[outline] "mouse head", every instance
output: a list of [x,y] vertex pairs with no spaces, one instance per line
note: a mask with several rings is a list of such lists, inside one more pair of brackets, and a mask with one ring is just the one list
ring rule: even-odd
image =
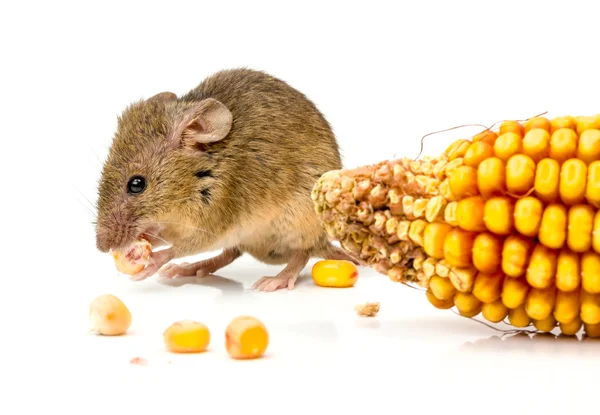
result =
[[123,249],[129,246],[141,235],[171,243],[177,238],[175,227],[168,224],[185,224],[187,219],[193,217],[195,222],[203,220],[208,221],[215,213],[215,197],[219,192],[219,182],[215,179],[217,166],[210,150],[228,136],[232,126],[232,114],[224,104],[211,98],[198,102],[182,102],[172,92],[163,92],[148,99],[130,105],[118,119],[118,126],[99,182],[98,213],[96,229],[96,246],[102,252]]

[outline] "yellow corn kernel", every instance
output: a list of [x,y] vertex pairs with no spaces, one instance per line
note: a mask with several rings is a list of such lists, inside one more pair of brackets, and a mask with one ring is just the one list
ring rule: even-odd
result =
[[486,201],[484,209],[484,222],[488,230],[499,235],[507,235],[511,233],[514,227],[514,205],[510,197],[493,197]]
[[590,251],[581,255],[581,285],[584,290],[591,294],[600,294],[600,254]]
[[533,188],[535,179],[536,164],[532,158],[523,154],[515,154],[506,162],[506,187],[508,192],[517,195],[522,195],[527,193]]
[[241,316],[233,319],[227,326],[225,332],[225,348],[230,357],[237,359],[253,359],[261,357],[265,352],[269,343],[269,334],[264,324],[259,320],[253,317],[247,316]]
[[545,209],[542,218],[538,235],[539,241],[546,246],[553,249],[558,249],[562,248],[566,240],[567,234],[567,208],[561,204],[550,204]]
[[536,167],[536,172],[534,186],[536,196],[545,203],[552,203],[558,200],[559,193],[560,171],[561,173],[560,165],[557,161],[550,158],[545,158],[538,163]]
[[591,294],[584,290],[580,290],[580,300],[581,304],[580,317],[584,323],[589,324],[600,324],[600,294]]
[[525,133],[526,134],[532,130],[539,129],[550,133],[552,125],[549,119],[545,117],[540,116],[538,117],[534,117],[526,121],[524,125]]
[[590,251],[592,244],[592,235],[594,222],[595,210],[589,205],[583,204],[570,207],[568,214],[568,224],[567,245],[572,251],[580,253]]
[[443,222],[434,222],[428,224],[425,229],[423,239],[423,247],[427,255],[436,259],[444,259],[444,242],[448,233],[454,228],[450,225]]
[[472,143],[468,140],[464,139],[460,139],[455,141],[446,149],[445,153],[450,161],[464,156]]
[[562,201],[568,205],[573,205],[585,202],[585,197],[587,181],[587,165],[581,160],[573,158],[564,162],[561,168],[559,188],[559,194]]
[[577,133],[571,129],[564,128],[556,130],[552,133],[550,141],[550,150],[549,154],[551,158],[555,160],[559,163],[562,163],[567,160],[576,156],[578,141]]
[[508,133],[512,133],[516,134],[521,137],[523,137],[525,130],[524,126],[520,122],[513,120],[504,121],[500,124],[499,131],[499,135]]
[[557,260],[556,281],[556,287],[563,292],[569,292],[579,289],[581,277],[580,270],[580,260],[578,254],[567,249],[562,249],[559,253]]
[[457,205],[456,212],[456,219],[458,226],[467,231],[480,232],[484,231],[486,227],[483,219],[484,215],[485,200],[480,196],[473,196],[460,200]]
[[481,301],[476,298],[472,293],[463,293],[459,291],[455,294],[454,299],[454,303],[457,309],[460,314],[466,317],[473,317],[481,312],[482,305]]
[[467,267],[472,265],[472,251],[475,235],[471,232],[466,231],[459,228],[453,228],[447,235],[444,241],[444,257],[451,266],[460,267]]
[[523,154],[527,155],[536,163],[542,159],[548,157],[549,153],[550,135],[549,130],[541,128],[533,128],[526,133],[523,140]]
[[354,286],[358,279],[359,274],[357,266],[350,261],[344,260],[320,260],[313,265],[311,273],[312,273],[312,279],[317,286],[326,287],[333,287],[342,288]]
[[600,210],[598,211],[597,211],[594,218],[594,222],[592,236],[592,245],[593,249],[596,253],[600,253]]
[[507,316],[509,309],[505,306],[501,300],[497,300],[491,303],[484,303],[482,307],[482,314],[485,319],[491,322],[496,323],[500,322]]
[[544,320],[550,315],[554,307],[556,294],[556,290],[554,286],[543,289],[531,288],[528,295],[525,305],[527,313],[531,318],[533,320]]
[[533,250],[526,273],[526,277],[527,281],[532,287],[540,289],[546,288],[554,284],[557,265],[558,252],[541,244],[537,244]]
[[502,160],[506,162],[509,158],[516,154],[520,153],[522,149],[522,137],[518,134],[512,132],[508,132],[499,135],[494,144],[494,155]]
[[591,162],[588,167],[585,196],[586,201],[596,208],[600,208],[600,160]]
[[477,186],[480,193],[485,197],[504,195],[506,188],[505,176],[506,174],[504,161],[496,157],[491,157],[484,160],[478,165],[477,172]]
[[537,330],[544,332],[549,332],[553,330],[556,326],[557,322],[552,315],[549,315],[549,316],[542,320],[534,320],[534,322],[533,323]]
[[509,310],[508,315],[508,319],[511,325],[518,328],[523,328],[529,326],[531,323],[531,319],[528,315],[525,309],[524,305],[519,306],[519,307]]
[[470,293],[472,289],[477,272],[477,270],[473,267],[467,268],[457,268],[451,269],[447,276],[453,285],[458,291],[466,293]]
[[472,141],[473,143],[480,142],[484,142],[492,146],[492,149],[494,143],[498,136],[499,135],[495,132],[490,130],[485,130],[480,133],[479,133],[472,137]]
[[452,308],[454,306],[454,302],[453,298],[452,298],[448,300],[441,300],[436,297],[433,293],[430,288],[426,291],[426,296],[428,300],[432,305],[438,309],[442,309],[443,310]]
[[473,142],[468,149],[463,158],[463,163],[468,166],[471,166],[475,168],[484,160],[494,155],[493,145],[483,141],[479,141],[477,142]]
[[429,283],[429,288],[436,298],[443,300],[449,300],[453,298],[456,290],[452,283],[449,279],[435,275],[430,278]]
[[501,295],[504,278],[504,274],[500,273],[488,274],[479,272],[475,278],[472,292],[475,297],[484,303],[490,303],[500,299]]
[[449,185],[450,191],[455,198],[459,199],[470,196],[474,196],[479,193],[477,183],[477,171],[474,167],[462,165],[456,168],[452,173],[449,179]]
[[555,304],[553,312],[554,318],[560,323],[568,323],[579,317],[580,307],[580,291],[578,290],[567,292],[557,290]]
[[584,331],[586,335],[587,336],[591,338],[596,338],[600,337],[600,323],[598,324],[584,324]]
[[596,129],[600,129],[600,118],[597,114],[596,116],[583,116],[577,117],[576,122],[576,128],[577,134],[581,134],[587,130]]
[[560,323],[559,321],[559,326],[561,333],[562,334],[566,336],[574,336],[580,331],[583,324],[580,318],[577,316],[576,318],[571,321],[567,323]]
[[568,116],[560,116],[562,117],[557,117],[551,120],[551,130],[550,132],[552,133],[557,130],[563,128],[568,128],[574,130],[576,130],[576,123],[574,117]]
[[514,211],[514,226],[516,230],[524,236],[535,237],[538,235],[544,209],[543,203],[538,199],[531,196],[527,196],[516,201]]
[[518,277],[524,274],[528,265],[530,252],[533,248],[533,244],[530,239],[517,234],[507,237],[504,242],[502,254],[502,270],[507,276],[514,277]]
[[581,160],[587,164],[591,164],[593,161],[600,160],[600,129],[589,129],[582,132],[579,138],[577,153],[576,157]]
[[510,309],[516,308],[524,304],[530,287],[527,283],[524,277],[519,278],[506,278],[504,279],[501,297],[503,304]]
[[210,341],[210,332],[207,326],[199,322],[188,320],[172,323],[163,333],[163,340],[168,351],[175,353],[200,353],[206,351]]
[[493,273],[499,270],[500,268],[502,257],[503,242],[501,238],[489,232],[484,232],[478,234],[475,238],[472,251],[472,260],[473,264],[477,270],[486,273]]

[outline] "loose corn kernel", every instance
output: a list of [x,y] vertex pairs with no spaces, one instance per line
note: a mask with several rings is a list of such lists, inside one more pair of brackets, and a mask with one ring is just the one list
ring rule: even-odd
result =
[[535,237],[538,235],[544,210],[544,205],[540,200],[531,196],[527,196],[516,201],[514,211],[514,226],[516,230],[524,236]]
[[494,155],[499,158],[505,162],[514,155],[520,153],[522,149],[522,137],[518,134],[512,132],[509,132],[499,135],[494,144]]
[[133,275],[138,273],[144,269],[150,259],[152,252],[152,245],[144,238],[140,238],[134,242],[132,249],[126,252],[116,251],[112,251],[112,257],[118,272],[128,275]]
[[454,295],[454,303],[458,311],[462,316],[469,317],[473,317],[481,312],[482,304],[480,300],[475,297],[472,293],[463,293],[459,291]]
[[484,214],[485,200],[480,196],[474,196],[463,199],[459,201],[456,210],[456,219],[458,226],[467,231],[480,232],[485,230],[486,226],[484,222]]
[[504,162],[500,158],[494,157],[490,157],[480,163],[477,169],[477,186],[481,194],[485,197],[496,196],[503,195],[506,191],[506,179],[505,181],[506,174]]
[[428,300],[432,305],[438,309],[449,309],[453,307],[454,305],[454,300],[453,298],[446,300],[441,300],[436,297],[431,290],[431,288],[429,288],[426,292],[426,296]]
[[356,265],[350,261],[344,260],[320,260],[313,265],[312,272],[312,279],[317,286],[326,287],[345,288],[354,286],[358,279],[359,273]]
[[580,253],[590,251],[592,244],[592,235],[594,222],[595,210],[589,205],[583,204],[570,207],[568,214],[568,224],[567,245],[572,251]]
[[526,273],[526,277],[527,281],[532,287],[540,289],[546,288],[554,285],[557,265],[558,252],[547,247],[541,244],[537,244],[533,250]]
[[584,289],[580,291],[580,300],[581,304],[580,317],[584,323],[589,324],[596,324],[600,323],[600,294],[593,294],[589,293]]
[[528,265],[528,259],[533,248],[533,245],[530,239],[520,235],[511,235],[505,239],[502,254],[502,270],[507,276],[514,277],[518,277],[524,274]]
[[543,289],[531,288],[528,295],[525,305],[527,313],[531,318],[533,320],[544,320],[550,315],[554,307],[555,303],[556,291],[555,286]]
[[525,194],[533,188],[535,179],[536,164],[532,158],[523,154],[515,154],[506,162],[506,185],[507,191],[515,195],[520,195]]
[[586,335],[587,336],[591,338],[596,338],[600,337],[600,323],[598,324],[584,324],[584,331]]
[[506,278],[504,279],[501,297],[503,304],[510,309],[514,309],[524,304],[526,300],[530,287],[525,278],[521,277],[522,278]]
[[479,133],[472,137],[472,141],[473,143],[480,142],[484,142],[492,146],[493,148],[493,145],[498,136],[499,135],[495,132],[490,130],[485,130],[480,133]]
[[559,194],[559,190],[560,174],[561,170],[560,165],[556,160],[549,158],[545,158],[538,163],[536,167],[536,172],[534,186],[536,197],[546,203],[552,203],[558,200]]
[[581,285],[585,291],[591,294],[600,294],[600,255],[592,251],[587,252],[582,254],[581,259]]
[[171,324],[163,333],[163,340],[168,351],[175,353],[200,353],[206,351],[210,341],[210,332],[207,326],[199,322],[188,320],[184,320]]
[[444,259],[444,242],[447,236],[453,228],[451,225],[443,222],[435,222],[427,225],[424,232],[423,239],[423,247],[427,255],[436,259]]
[[530,119],[526,121],[524,125],[524,129],[526,134],[532,130],[539,129],[550,133],[552,126],[551,121],[545,117],[540,116],[536,117]]
[[466,153],[471,144],[470,140],[463,139],[459,139],[454,142],[446,149],[445,153],[450,161],[458,158],[462,158]]
[[542,320],[534,320],[533,323],[536,328],[540,331],[545,332],[549,332],[553,330],[556,326],[557,322],[552,315],[549,315],[549,316]]
[[581,279],[580,264],[580,260],[578,254],[565,248],[559,252],[557,261],[556,282],[556,287],[560,290],[566,292],[570,292],[579,288]]
[[571,321],[567,323],[560,323],[559,321],[559,327],[562,334],[568,336],[574,336],[580,331],[583,324],[580,318],[577,316],[576,318]]
[[473,266],[468,268],[454,268],[448,273],[448,277],[451,282],[456,289],[456,290],[467,293],[471,292],[477,272],[477,270]]
[[465,231],[459,228],[454,228],[449,232],[444,241],[444,257],[451,266],[460,267],[467,267],[472,265],[472,251],[475,235],[471,232]]
[[560,116],[562,117],[557,117],[551,120],[551,133],[553,133],[557,130],[562,128],[566,128],[574,130],[576,130],[576,123],[574,118],[570,116]]
[[479,272],[476,276],[472,292],[475,297],[484,303],[490,303],[500,299],[501,295],[504,276],[502,273],[487,274]]
[[585,200],[590,204],[596,208],[596,209],[600,207],[600,160],[591,162],[588,167],[588,175],[586,183]]
[[567,237],[567,209],[564,205],[558,204],[551,204],[546,207],[542,215],[539,233],[538,235],[539,241],[547,247],[554,249],[559,249],[563,247]]
[[531,323],[531,319],[527,313],[524,304],[514,309],[510,309],[508,315],[508,319],[511,325],[518,328],[523,328],[529,326]]
[[571,129],[563,128],[556,130],[551,136],[549,157],[562,164],[565,161],[576,156],[578,140],[577,133]]
[[130,327],[132,322],[132,316],[128,308],[120,298],[111,294],[104,294],[97,297],[90,303],[88,316],[90,325],[90,330],[99,334],[107,336],[115,336],[125,334]]
[[264,324],[256,318],[249,316],[239,316],[230,321],[225,330],[225,344],[226,350],[230,357],[237,359],[251,359],[258,358],[264,355],[269,343],[269,334]]
[[490,303],[484,303],[482,307],[482,314],[485,319],[491,322],[496,323],[500,322],[507,316],[509,309],[505,306],[501,300],[497,300]]
[[514,205],[511,199],[507,197],[493,197],[486,201],[484,209],[484,221],[487,229],[492,232],[499,235],[506,235],[510,234],[514,226]]
[[455,169],[449,179],[449,185],[450,191],[455,198],[460,198],[477,195],[479,193],[477,183],[477,171],[474,167],[462,165]]
[[555,319],[560,323],[568,323],[579,317],[580,308],[580,294],[579,290],[564,292],[557,289],[556,300],[553,313]]
[[465,154],[463,158],[463,163],[468,166],[476,168],[482,161],[494,155],[493,145],[483,141],[479,141],[477,142],[473,142]]
[[489,232],[484,232],[478,234],[475,238],[472,250],[472,262],[476,269],[485,273],[494,273],[500,269],[502,258],[503,242],[501,238]]
[[581,160],[587,164],[590,164],[595,161],[600,160],[600,129],[589,129],[581,132],[579,139],[577,152],[576,157]]
[[559,194],[564,204],[571,205],[570,206],[585,202],[585,197],[587,181],[587,167],[584,162],[576,158],[572,158],[564,162],[561,168],[559,188]]
[[435,275],[430,278],[429,283],[429,287],[431,291],[435,297],[441,300],[449,300],[453,298],[456,291],[456,289],[452,283],[449,279]]
[[523,137],[525,130],[524,126],[520,122],[512,120],[503,121],[500,125],[499,130],[500,135],[508,133],[513,133],[519,136],[519,137]]

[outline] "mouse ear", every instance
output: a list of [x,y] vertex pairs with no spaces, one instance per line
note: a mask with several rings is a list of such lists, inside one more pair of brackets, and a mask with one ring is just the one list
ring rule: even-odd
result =
[[212,98],[208,98],[198,103],[184,114],[177,124],[175,130],[175,138],[178,138],[185,144],[209,143],[221,140],[227,136],[231,129],[233,119],[230,111],[224,104]]
[[173,101],[177,99],[177,97],[175,93],[171,92],[161,92],[147,99],[147,102],[164,102]]

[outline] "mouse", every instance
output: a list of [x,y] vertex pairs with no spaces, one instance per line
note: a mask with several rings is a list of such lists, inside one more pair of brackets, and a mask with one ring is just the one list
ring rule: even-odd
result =
[[[130,277],[138,282],[157,274],[166,278],[207,276],[215,273],[244,255],[249,255],[261,263],[284,266],[278,274],[257,278],[252,285],[254,290],[270,292],[285,288],[293,289],[300,274],[312,258],[357,261],[332,243],[318,217],[311,196],[312,188],[322,174],[343,167],[339,144],[330,123],[307,96],[284,81],[264,71],[246,68],[222,69],[207,77],[195,87],[182,95],[167,91],[130,103],[117,118],[117,126],[102,169],[97,191],[96,248],[103,253],[133,250],[141,237],[149,241],[153,249],[145,266]],[[202,261],[176,263],[172,260],[214,251],[219,253]]]

